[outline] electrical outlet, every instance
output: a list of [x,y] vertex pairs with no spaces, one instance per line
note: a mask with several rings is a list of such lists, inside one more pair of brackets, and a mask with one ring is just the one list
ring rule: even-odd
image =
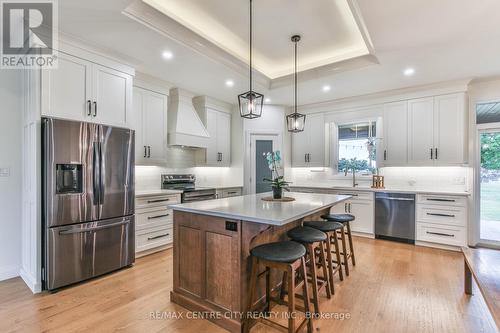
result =
[[8,167],[3,167],[5,168],[0,168],[0,177],[10,177],[10,168]]

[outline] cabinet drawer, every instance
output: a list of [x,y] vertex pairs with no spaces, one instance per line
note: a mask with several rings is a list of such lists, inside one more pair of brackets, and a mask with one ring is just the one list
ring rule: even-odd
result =
[[144,230],[136,234],[136,253],[152,249],[158,247],[166,245],[173,242],[173,230],[171,226],[167,228],[155,228]]
[[458,206],[467,207],[467,198],[463,197],[434,195],[418,194],[417,197],[417,203],[422,204],[448,206]]
[[165,209],[168,205],[180,203],[180,195],[179,195],[173,194],[175,195],[164,195],[152,196],[137,198],[136,201],[136,208],[144,208],[161,207],[165,207]]
[[162,209],[151,210],[143,211],[145,212],[136,213],[136,230],[141,230],[146,228],[150,228],[163,226],[164,227],[168,225],[173,223],[173,214],[172,210],[168,209],[160,208]]
[[349,200],[354,201],[361,200],[372,201],[373,199],[373,193],[371,192],[348,191],[347,191],[335,191],[334,194],[343,195],[350,195],[353,197]]
[[222,195],[224,198],[228,197],[241,196],[242,194],[241,188],[232,188],[230,189],[223,189],[222,191]]
[[457,226],[461,226],[465,227],[467,218],[466,215],[466,210],[464,207],[452,206],[424,205],[417,205],[417,221],[420,222],[449,225]]
[[422,223],[417,223],[417,236],[416,234],[417,241],[423,241],[441,244],[457,246],[465,246],[467,242],[466,229],[465,227],[460,227],[440,226]]

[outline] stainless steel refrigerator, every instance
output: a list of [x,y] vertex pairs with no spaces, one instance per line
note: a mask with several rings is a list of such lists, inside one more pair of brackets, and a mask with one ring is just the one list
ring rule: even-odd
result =
[[113,127],[90,123],[44,118],[42,122],[43,144],[42,148],[43,216],[43,241],[44,255],[42,261],[42,278],[45,289],[51,290],[75,283],[131,265],[135,261],[134,178],[134,130]]

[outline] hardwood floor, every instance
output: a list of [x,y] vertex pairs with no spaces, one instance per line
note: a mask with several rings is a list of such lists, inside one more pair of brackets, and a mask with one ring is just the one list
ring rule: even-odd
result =
[[[336,294],[329,300],[322,296],[322,311],[329,312],[349,313],[350,320],[322,319],[314,321],[316,330],[327,333],[351,332],[497,332],[495,325],[480,294],[474,285],[475,296],[471,297],[463,294],[463,258],[460,253],[355,237],[355,244],[357,265],[343,282],[337,281],[335,286]],[[172,251],[168,250],[138,259],[134,267],[51,294],[47,293],[33,295],[19,278],[0,282],[0,332],[114,332],[227,332],[206,320],[187,319],[185,309],[169,302],[169,293],[172,287]],[[177,311],[185,316],[181,319],[168,319],[163,316],[164,311]],[[258,324],[250,332],[271,333],[275,330]],[[160,312],[160,317],[151,318],[151,312]]]

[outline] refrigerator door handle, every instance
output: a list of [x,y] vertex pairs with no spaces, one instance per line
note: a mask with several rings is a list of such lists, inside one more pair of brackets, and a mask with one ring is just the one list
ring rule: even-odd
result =
[[98,147],[99,145],[99,155],[100,159],[99,164],[99,169],[100,179],[99,183],[100,187],[100,196],[99,201],[101,205],[104,204],[105,190],[105,168],[103,164],[105,163],[102,148],[102,142],[99,142]]
[[92,163],[93,173],[93,178],[92,182],[93,186],[93,197],[94,205],[95,205],[99,204],[100,200],[99,198],[100,194],[100,159],[100,155],[98,151],[98,143],[94,141],[93,146],[93,159]]
[[66,235],[80,233],[88,232],[105,229],[119,226],[129,224],[130,220],[127,219],[120,222],[108,224],[108,225],[94,227],[86,228],[81,228],[65,230],[59,232],[59,235]]

